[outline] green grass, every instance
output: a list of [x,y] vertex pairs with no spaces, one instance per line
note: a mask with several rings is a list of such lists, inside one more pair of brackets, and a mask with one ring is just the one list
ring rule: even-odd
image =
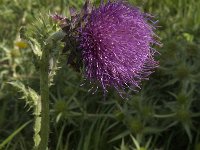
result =
[[[89,85],[81,86],[79,85],[84,82],[81,74],[76,72],[71,67],[66,65],[66,62],[60,64],[62,67],[57,73],[54,79],[54,84],[50,89],[50,104],[51,129],[49,145],[50,149],[54,150],[136,150],[154,150],[158,149],[165,150],[200,150],[200,94],[199,90],[200,86],[200,26],[200,0],[129,0],[132,4],[136,5],[146,12],[151,13],[155,16],[155,20],[159,20],[157,34],[161,39],[163,47],[157,49],[161,54],[158,58],[160,62],[160,66],[150,78],[150,80],[143,82],[142,90],[138,93],[128,91],[131,96],[128,100],[121,99],[117,93],[112,88],[104,100],[101,89],[94,94],[87,91],[91,88]],[[27,44],[25,40],[21,42],[24,47],[19,45],[21,41],[20,37],[21,26],[28,26],[36,21],[37,16],[41,13],[46,15],[56,12],[69,16],[69,7],[74,7],[80,9],[84,2],[81,0],[37,0],[33,1],[29,0],[0,0],[0,109],[0,148],[3,144],[5,150],[27,150],[32,148],[33,142],[33,123],[26,125],[27,122],[33,119],[33,110],[21,99],[22,93],[9,84],[10,81],[19,81],[39,92],[39,77],[37,69],[34,65],[31,49]]]

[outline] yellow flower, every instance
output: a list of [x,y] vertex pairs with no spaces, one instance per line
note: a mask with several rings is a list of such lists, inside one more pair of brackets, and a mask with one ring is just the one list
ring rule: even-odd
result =
[[27,48],[28,46],[28,44],[24,41],[19,41],[15,42],[15,45],[19,48]]

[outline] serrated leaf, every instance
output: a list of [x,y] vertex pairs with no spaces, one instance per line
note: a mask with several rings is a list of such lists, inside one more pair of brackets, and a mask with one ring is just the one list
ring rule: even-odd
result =
[[31,48],[33,52],[37,57],[41,57],[42,55],[41,46],[36,39],[30,38],[28,39],[30,39],[29,43]]
[[24,92],[25,94],[26,89],[23,83],[22,83],[18,81],[15,81],[11,82],[7,82],[10,84],[14,87],[18,89],[20,92]]
[[21,91],[22,95],[21,99],[23,99],[27,102],[25,103],[28,104],[30,108],[37,106],[38,101],[40,97],[37,93],[38,92],[36,92],[32,89],[30,87],[26,88],[24,84],[18,81],[12,81],[14,82],[9,82],[9,84],[10,84],[19,90],[20,93]]

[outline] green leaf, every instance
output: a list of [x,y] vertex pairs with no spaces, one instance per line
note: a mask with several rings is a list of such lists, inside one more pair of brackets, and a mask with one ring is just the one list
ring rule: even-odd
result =
[[40,58],[42,55],[41,46],[37,41],[36,39],[30,38],[28,39],[30,39],[29,43],[32,50],[35,55]]
[[34,90],[29,87],[27,89],[24,84],[18,81],[14,81],[12,82],[7,82],[10,84],[14,87],[18,89],[20,93],[21,91],[22,95],[21,99],[24,99],[25,100],[27,105],[29,105],[30,108],[34,107],[35,108],[34,106],[37,106],[38,100],[40,97]]
[[0,149],[1,149],[12,140],[15,136],[29,124],[33,121],[31,120],[25,123],[16,130],[9,136],[0,144]]
[[125,131],[120,134],[116,136],[109,141],[108,140],[109,143],[123,138],[124,137],[130,134],[130,131]]

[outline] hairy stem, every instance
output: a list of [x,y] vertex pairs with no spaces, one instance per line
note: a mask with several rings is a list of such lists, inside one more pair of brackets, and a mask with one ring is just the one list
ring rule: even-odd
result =
[[48,78],[48,68],[49,56],[49,52],[48,48],[47,48],[43,50],[42,55],[40,67],[40,86],[41,104],[41,129],[39,134],[41,139],[40,144],[39,142],[38,150],[46,150],[48,146],[49,130],[49,95]]
[[35,116],[34,135],[34,144],[35,142],[34,150],[46,150],[48,149],[49,129],[50,120],[49,113],[49,57],[50,51],[52,47],[56,42],[62,40],[65,35],[62,31],[58,31],[48,38],[45,43],[46,43],[42,52],[42,54],[40,62],[40,98],[38,98],[38,101],[35,107]]
[[34,150],[37,150],[38,148],[38,146],[41,140],[39,133],[41,128],[41,114],[40,116],[41,112],[41,101],[39,97],[37,100],[37,102],[35,106],[34,115],[35,115],[34,130],[34,138],[33,136],[34,142]]

